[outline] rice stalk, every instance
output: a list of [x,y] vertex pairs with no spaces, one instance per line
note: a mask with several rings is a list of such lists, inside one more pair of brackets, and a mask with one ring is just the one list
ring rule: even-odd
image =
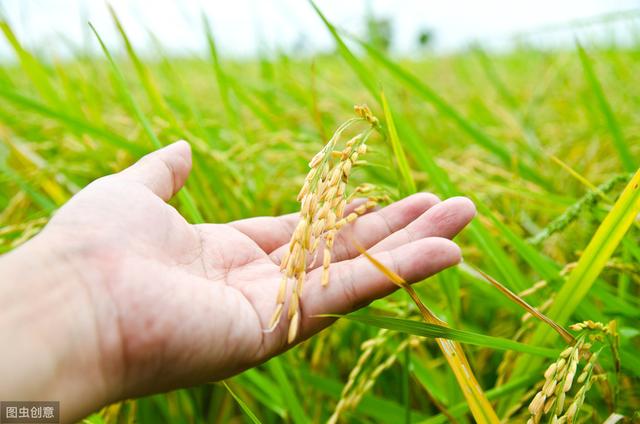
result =
[[362,351],[354,367],[351,371],[347,382],[344,386],[340,395],[340,398],[331,416],[327,422],[329,424],[333,424],[337,423],[343,413],[354,409],[360,402],[365,393],[371,389],[377,378],[384,370],[389,368],[396,362],[398,354],[407,347],[408,339],[404,341],[389,355],[385,357],[385,348],[388,344],[390,337],[389,330],[381,329],[376,336],[362,343],[361,346]]

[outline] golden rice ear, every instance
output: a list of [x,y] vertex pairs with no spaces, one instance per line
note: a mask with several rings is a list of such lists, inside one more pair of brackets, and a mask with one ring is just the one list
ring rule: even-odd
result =
[[[572,422],[579,411],[585,398],[586,393],[594,382],[599,380],[604,374],[593,375],[594,368],[599,367],[596,361],[602,348],[594,353],[590,353],[591,343],[585,342],[586,336],[583,332],[572,344],[562,351],[556,360],[544,372],[544,382],[541,388],[533,398],[528,407],[530,415],[528,422],[536,423],[541,422]],[[578,324],[572,328],[588,328],[588,331],[596,331],[596,336],[606,334],[605,325],[598,323],[584,323],[585,326]],[[576,379],[581,357],[589,357],[588,363],[584,367]],[[567,398],[571,399],[570,390],[579,386],[565,411],[565,405]]]
[[[322,268],[321,285],[326,286],[329,282],[329,273],[333,243],[338,227],[353,222],[366,209],[368,204],[343,218],[348,196],[346,192],[348,178],[358,156],[366,152],[366,142],[373,129],[374,118],[367,106],[358,106],[356,110],[360,118],[354,118],[341,125],[330,140],[309,162],[310,169],[298,194],[297,199],[300,204],[300,219],[291,237],[288,250],[283,257],[280,267],[283,277],[277,296],[275,310],[269,325],[274,328],[282,317],[285,300],[288,293],[290,301],[286,317],[290,320],[288,339],[290,344],[296,339],[300,320],[299,303],[305,280],[309,257],[315,262],[320,240],[324,241],[324,257]],[[365,131],[358,134],[345,143],[345,148],[340,150],[337,145],[341,135],[351,124],[364,120],[373,125]],[[295,281],[291,289],[287,291],[287,282],[290,278]]]

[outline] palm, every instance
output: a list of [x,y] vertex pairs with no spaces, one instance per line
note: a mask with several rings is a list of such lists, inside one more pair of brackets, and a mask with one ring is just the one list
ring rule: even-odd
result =
[[[101,246],[95,266],[105,267],[112,277],[105,280],[101,287],[91,288],[112,301],[112,308],[97,308],[96,317],[101,332],[115,335],[104,349],[119,353],[124,366],[121,371],[126,394],[139,394],[230,376],[287,349],[287,321],[285,316],[273,332],[264,332],[274,310],[276,295],[281,279],[279,264],[297,220],[297,215],[255,218],[224,224],[190,225],[166,202],[182,185],[190,167],[190,158],[182,151],[184,162],[176,161],[176,152],[169,154],[172,145],[120,174],[106,178],[82,191],[60,211],[50,226],[78,234],[89,233],[93,244]],[[321,270],[310,268],[301,300],[302,316],[299,339],[304,339],[330,324],[330,320],[313,317],[325,313],[347,313],[392,291],[395,287],[356,251],[354,241],[366,248],[382,262],[410,281],[419,280],[457,262],[459,258],[458,248],[450,240],[474,215],[473,205],[467,199],[455,198],[439,203],[434,195],[418,194],[366,215],[342,230],[336,241],[330,284],[324,288],[319,283]]]

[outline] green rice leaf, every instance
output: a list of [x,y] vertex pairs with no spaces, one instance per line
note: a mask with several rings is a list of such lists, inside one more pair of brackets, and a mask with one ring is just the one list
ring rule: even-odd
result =
[[617,151],[621,162],[627,172],[633,172],[638,168],[638,164],[631,152],[627,144],[617,119],[605,95],[604,91],[587,54],[583,47],[577,42],[577,47],[581,63],[586,77],[590,87],[597,100],[598,105],[605,119],[613,140],[613,144]]
[[222,383],[227,390],[236,401],[252,423],[256,424],[260,424],[261,422],[244,401],[231,389],[227,383],[223,381]]
[[290,417],[295,424],[306,424],[312,422],[307,416],[300,400],[296,394],[295,390],[290,381],[286,373],[282,364],[282,358],[272,358],[266,365],[274,379],[278,385]]
[[325,16],[315,3],[313,0],[308,0],[329,31],[332,37],[336,43],[340,54],[347,62],[374,98],[378,98],[378,90],[377,85],[372,77],[375,74],[365,66],[362,63],[350,50],[334,26]]
[[169,108],[152,77],[151,73],[138,56],[130,40],[115,11],[111,5],[108,5],[109,12],[124,43],[128,55],[132,62],[144,89],[150,102],[153,107],[156,114],[162,116],[168,120],[174,128],[179,126],[173,113]]
[[239,120],[239,114],[234,105],[230,96],[230,87],[226,73],[223,71],[215,42],[209,21],[203,13],[202,18],[207,44],[217,82],[223,106],[230,126],[237,131],[240,131]]
[[401,177],[400,193],[403,197],[416,192],[416,186],[412,176],[410,167],[403,148],[398,136],[392,113],[389,107],[387,99],[383,91],[381,91],[380,96],[384,112],[387,128],[388,136],[395,156],[397,161]]
[[543,357],[552,358],[556,358],[561,351],[552,349],[525,344],[507,339],[485,335],[423,322],[383,316],[367,315],[358,313],[343,316],[339,315],[327,315],[325,316],[339,317],[369,325],[379,328],[384,328],[418,336],[433,338],[439,338],[458,341],[464,343],[499,350],[509,350],[527,353]]

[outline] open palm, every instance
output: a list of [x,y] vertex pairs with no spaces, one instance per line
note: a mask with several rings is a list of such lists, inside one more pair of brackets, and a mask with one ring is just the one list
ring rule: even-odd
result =
[[[76,247],[90,271],[80,271],[91,299],[96,329],[100,341],[97,353],[107,386],[116,388],[108,395],[113,400],[224,378],[265,360],[287,349],[287,320],[283,319],[273,332],[265,332],[275,306],[275,300],[281,277],[279,264],[297,221],[297,214],[274,217],[259,217],[222,224],[191,225],[166,202],[183,186],[191,167],[191,153],[187,143],[179,142],[151,154],[120,173],[99,179],[80,192],[57,213],[44,232]],[[393,291],[395,286],[357,252],[354,241],[366,248],[379,260],[409,281],[418,281],[460,261],[460,250],[450,239],[462,229],[476,213],[473,204],[466,198],[454,198],[441,202],[433,195],[420,193],[365,215],[340,232],[335,245],[329,286],[321,287],[319,269],[310,269],[301,300],[300,341],[331,324],[331,319],[314,317],[319,314],[349,312]]]

